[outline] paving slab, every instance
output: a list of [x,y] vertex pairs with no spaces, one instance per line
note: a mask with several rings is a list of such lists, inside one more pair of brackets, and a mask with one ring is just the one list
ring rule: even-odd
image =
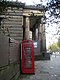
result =
[[35,74],[34,75],[30,74],[32,75],[21,75],[19,80],[60,80],[60,53],[59,55],[57,54],[52,54],[50,60],[43,60],[35,61]]

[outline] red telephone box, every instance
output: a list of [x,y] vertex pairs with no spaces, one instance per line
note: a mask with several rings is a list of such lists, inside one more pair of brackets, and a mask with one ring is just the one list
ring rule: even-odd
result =
[[29,74],[34,73],[34,48],[33,41],[31,40],[23,40],[22,43],[22,73],[26,73],[28,74],[31,73]]

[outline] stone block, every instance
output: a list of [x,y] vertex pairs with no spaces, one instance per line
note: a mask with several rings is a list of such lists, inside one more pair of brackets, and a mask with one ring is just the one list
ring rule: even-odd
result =
[[3,66],[8,65],[9,52],[9,38],[2,34],[0,34],[0,67]]
[[14,63],[13,62],[19,61],[19,53],[20,55],[19,48],[20,50],[19,42],[15,41],[17,40],[10,39],[10,63]]

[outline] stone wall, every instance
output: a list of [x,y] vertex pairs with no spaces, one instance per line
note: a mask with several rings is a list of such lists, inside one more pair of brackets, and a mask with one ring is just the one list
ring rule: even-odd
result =
[[12,37],[10,38],[14,38],[14,39],[19,41],[20,43],[22,41],[23,35],[23,27],[22,29],[23,21],[23,14],[22,16],[23,12],[23,9],[22,8],[12,7],[7,7],[6,11],[4,11],[1,15],[3,18],[1,22],[1,27],[0,31],[2,34],[2,32],[6,35]]
[[15,40],[12,39],[5,36],[6,35],[0,34],[0,80],[18,80],[19,74],[20,76],[20,56],[19,58],[20,52],[20,43]]

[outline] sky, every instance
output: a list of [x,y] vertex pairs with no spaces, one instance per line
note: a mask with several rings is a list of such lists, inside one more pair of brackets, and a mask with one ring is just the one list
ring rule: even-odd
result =
[[47,31],[46,36],[46,44],[48,45],[46,45],[48,49],[48,46],[52,44],[57,42],[58,40],[59,35],[57,35],[57,31],[58,29],[56,24],[54,23],[53,25],[49,25],[48,29],[47,27],[46,29],[46,33]]
[[58,42],[58,40],[60,32],[58,34],[58,31],[60,31],[58,27],[60,26],[60,23],[57,24],[53,22],[54,21],[59,21],[60,21],[60,19],[55,19],[54,16],[53,16],[49,17],[49,15],[49,14],[46,13],[45,16],[46,14],[46,18],[48,18],[48,16],[50,20],[54,20],[51,22],[53,23],[48,22],[49,24],[48,26],[47,23],[45,24],[46,32],[46,44],[48,45],[46,45],[48,49],[48,46],[54,43]]
[[[39,1],[41,0],[18,0],[19,2],[26,3],[26,5],[34,5],[42,3]],[[43,4],[47,4],[45,3],[49,0],[43,0]],[[9,0],[12,1],[17,1],[15,0]]]

